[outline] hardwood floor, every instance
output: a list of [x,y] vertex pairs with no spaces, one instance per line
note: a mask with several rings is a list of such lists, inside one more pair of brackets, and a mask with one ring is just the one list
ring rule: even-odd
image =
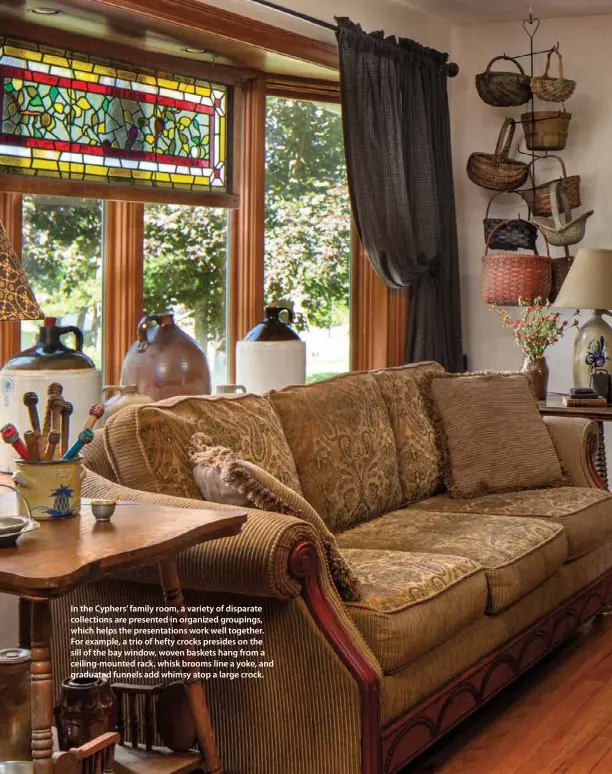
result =
[[405,774],[612,774],[612,614],[607,614],[598,618],[463,724],[416,763],[404,770]]

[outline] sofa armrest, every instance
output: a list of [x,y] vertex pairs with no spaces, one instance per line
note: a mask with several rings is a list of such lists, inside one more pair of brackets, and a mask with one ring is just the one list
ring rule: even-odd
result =
[[573,486],[608,489],[598,476],[595,466],[594,459],[599,441],[599,430],[596,423],[586,418],[558,416],[545,416],[544,420],[549,430],[558,455],[568,474]]
[[[283,599],[295,598],[301,594],[302,583],[289,573],[289,559],[295,547],[306,540],[316,544],[324,562],[319,536],[315,529],[302,520],[277,513],[247,508],[248,518],[240,535],[219,539],[198,545],[179,554],[177,564],[183,588],[219,592],[229,592]],[[83,485],[83,497],[108,498],[134,502],[144,502],[156,505],[189,508],[213,508],[219,510],[236,510],[230,506],[131,489],[114,483],[88,470]],[[115,578],[147,584],[159,584],[156,566],[148,565],[114,574]]]

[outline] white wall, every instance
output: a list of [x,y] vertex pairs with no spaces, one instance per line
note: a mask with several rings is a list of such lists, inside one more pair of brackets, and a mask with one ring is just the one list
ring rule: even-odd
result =
[[[506,114],[518,119],[525,108],[494,108],[481,101],[475,89],[474,75],[484,70],[491,57],[505,52],[510,55],[529,51],[529,40],[518,22],[453,28],[451,50],[460,67],[460,74],[450,84],[455,182],[457,204],[462,292],[464,346],[470,369],[514,369],[520,366],[521,356],[509,330],[500,327],[495,316],[479,298],[479,277],[484,246],[482,222],[490,193],[472,183],[466,175],[465,166],[471,151],[493,151],[499,129]],[[596,212],[589,221],[583,246],[612,247],[612,201],[609,195],[609,187],[612,176],[612,103],[609,98],[609,81],[612,70],[612,15],[543,20],[535,39],[536,50],[549,48],[558,41],[563,55],[566,76],[577,81],[577,89],[565,108],[572,114],[566,150],[560,152],[570,174],[581,174],[583,209],[592,209]],[[551,369],[550,391],[567,391],[571,384],[570,356],[574,331],[549,350],[548,358]],[[498,216],[527,212],[516,195],[497,199],[509,202],[495,211]],[[556,173],[545,178],[547,170],[556,169],[554,162],[539,162],[539,182],[554,177]],[[543,71],[544,59],[541,55],[536,61],[536,70]],[[539,102],[539,109],[556,109],[554,105]],[[563,255],[562,248],[551,248],[554,255]],[[524,137],[520,123],[515,137]],[[508,63],[497,63],[512,68]]]
[[[323,20],[333,24],[335,16],[348,16],[353,21],[360,24],[367,31],[384,29],[385,34],[411,38],[422,44],[447,52],[450,45],[451,23],[436,16],[410,8],[394,0],[335,0],[331,3],[327,0],[277,0],[278,4]],[[276,11],[266,8],[248,0],[200,0],[207,4],[212,5],[314,38],[335,44],[335,37],[333,32],[298,20]]]

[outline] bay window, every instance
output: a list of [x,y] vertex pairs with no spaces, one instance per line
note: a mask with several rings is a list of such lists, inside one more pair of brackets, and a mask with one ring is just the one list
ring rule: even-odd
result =
[[[103,311],[103,263],[102,236],[103,202],[93,199],[76,199],[26,195],[22,201],[22,260],[26,274],[39,304],[47,316],[57,318],[57,326],[77,326],[84,334],[84,351],[100,368],[102,363]],[[37,338],[40,321],[30,321],[21,323],[21,348],[33,346]],[[73,346],[71,339],[66,339],[65,344]]]
[[[354,368],[382,367],[402,363],[407,296],[389,291],[372,270],[350,220],[338,83],[278,76],[162,55],[152,58],[135,49],[109,43],[109,60],[102,60],[90,38],[73,36],[83,53],[52,48],[33,27],[31,41],[0,36],[1,121],[0,130],[0,215],[45,314],[84,329],[85,351],[103,371],[105,383],[118,383],[123,356],[135,339],[137,322],[146,313],[173,311],[178,324],[198,341],[208,356],[213,385],[233,380],[235,343],[263,317],[263,306],[271,302],[290,305],[296,313],[296,326],[307,345],[307,379],[311,381]],[[39,323],[0,323],[0,364],[33,343]]]
[[149,312],[169,310],[174,313],[176,323],[197,341],[207,355],[213,385],[227,382],[227,337],[226,333],[228,248],[228,212],[223,209],[177,205],[147,204],[144,209],[144,308]]
[[307,346],[307,377],[309,381],[327,377],[350,369],[350,297],[351,219],[343,147],[341,117],[338,104],[269,96],[266,101],[266,154],[264,296],[266,300],[290,304],[296,312],[296,325]]

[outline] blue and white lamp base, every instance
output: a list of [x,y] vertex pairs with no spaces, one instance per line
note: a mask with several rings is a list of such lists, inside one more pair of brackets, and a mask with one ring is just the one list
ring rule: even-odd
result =
[[606,310],[594,310],[593,316],[579,328],[574,344],[573,365],[573,387],[589,387],[591,376],[595,371],[608,371],[608,363],[612,358],[612,327],[603,319],[602,314],[612,314]]

